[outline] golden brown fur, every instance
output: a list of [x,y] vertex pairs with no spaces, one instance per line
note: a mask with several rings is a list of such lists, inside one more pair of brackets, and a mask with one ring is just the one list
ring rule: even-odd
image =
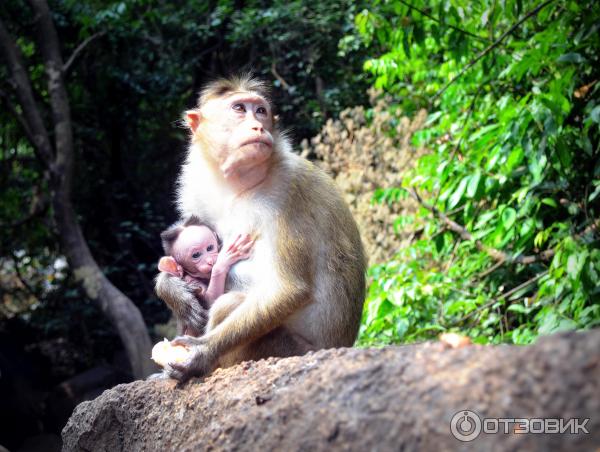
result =
[[[178,341],[195,348],[196,357],[190,367],[174,367],[169,374],[179,379],[205,374],[217,365],[225,366],[249,359],[302,354],[309,350],[352,345],[358,332],[365,290],[365,259],[357,227],[348,209],[329,177],[310,163],[291,152],[288,142],[275,128],[271,130],[274,139],[273,152],[267,164],[267,176],[247,190],[234,190],[221,175],[211,156],[208,137],[196,137],[201,132],[211,129],[191,126],[195,136],[179,182],[179,209],[184,216],[195,215],[215,226],[217,232],[225,241],[239,232],[253,233],[257,237],[251,258],[232,267],[227,287],[236,293],[226,293],[216,301],[211,309],[206,334],[198,339],[183,338]],[[256,86],[249,81],[238,81],[213,84],[202,92],[201,106],[229,90],[244,91],[243,86]],[[172,292],[157,286],[157,291]]]
[[255,92],[270,102],[270,91],[266,84],[262,81],[253,77],[249,74],[243,74],[238,76],[234,76],[230,78],[223,78],[215,80],[207,84],[202,90],[199,96],[198,101],[197,108],[202,108],[209,100],[221,97],[233,92]]

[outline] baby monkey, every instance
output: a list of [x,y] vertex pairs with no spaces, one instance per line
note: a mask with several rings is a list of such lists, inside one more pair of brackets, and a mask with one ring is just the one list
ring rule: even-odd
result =
[[[230,269],[233,264],[250,256],[254,242],[248,234],[238,235],[232,243],[224,247],[217,235],[212,229],[194,216],[182,223],[177,223],[162,233],[161,237],[165,255],[159,261],[158,268],[161,272],[165,272],[180,278],[185,284],[189,292],[193,293],[198,303],[199,312],[210,309],[211,305],[225,292],[225,282]],[[183,334],[198,336],[204,332],[194,330],[188,325],[182,325]]]

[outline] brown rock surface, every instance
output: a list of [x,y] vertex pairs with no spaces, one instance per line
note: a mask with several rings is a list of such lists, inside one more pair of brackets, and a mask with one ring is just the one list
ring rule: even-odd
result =
[[[534,346],[469,346],[453,350],[438,342],[378,349],[345,349],[325,350],[299,357],[243,363],[232,368],[216,370],[210,377],[180,386],[169,380],[140,381],[115,387],[94,400],[78,405],[63,431],[64,451],[194,451],[198,450],[309,451],[350,450],[354,451],[445,450],[469,449],[482,450],[597,450],[600,446],[600,329],[588,332],[561,334],[541,339]],[[461,443],[450,433],[450,423],[455,413],[466,409],[474,411],[482,418],[590,418],[585,426],[589,434],[481,434],[470,443]]]

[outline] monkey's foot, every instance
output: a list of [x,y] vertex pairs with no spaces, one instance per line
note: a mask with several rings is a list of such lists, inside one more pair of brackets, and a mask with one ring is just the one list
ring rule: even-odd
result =
[[183,383],[193,377],[201,377],[210,373],[214,368],[216,364],[217,358],[210,350],[204,338],[196,338],[188,336],[180,336],[172,340],[170,345],[178,346],[182,346],[189,349],[190,357],[186,362],[169,362],[164,371],[171,377]]

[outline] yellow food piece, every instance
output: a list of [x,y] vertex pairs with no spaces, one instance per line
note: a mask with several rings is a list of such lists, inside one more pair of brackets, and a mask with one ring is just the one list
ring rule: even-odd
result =
[[445,344],[453,348],[461,348],[470,345],[471,341],[469,337],[460,334],[454,333],[442,333],[439,337],[440,341]]
[[173,346],[166,338],[163,341],[158,343],[153,347],[152,352],[151,359],[163,368],[169,363],[184,363],[188,361],[190,357],[190,350],[181,345],[177,345]]

